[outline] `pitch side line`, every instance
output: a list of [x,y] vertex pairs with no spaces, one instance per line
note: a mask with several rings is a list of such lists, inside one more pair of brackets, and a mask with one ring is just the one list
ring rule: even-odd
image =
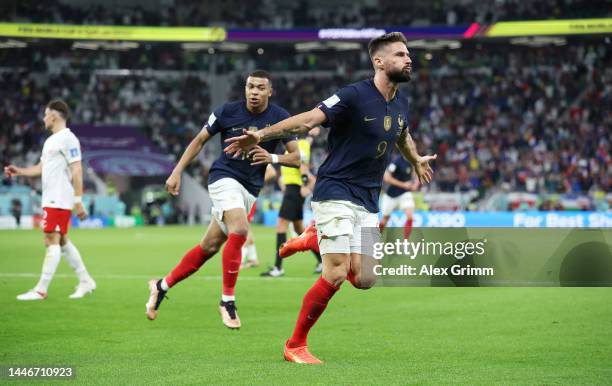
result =
[[[106,280],[104,279],[115,280],[149,280],[160,275],[125,275],[103,274],[95,274],[91,276],[96,280],[99,279]],[[317,279],[314,274],[312,278],[296,277],[284,277],[274,278],[274,280],[264,278],[248,276],[240,277],[239,281],[276,281],[277,279],[282,281],[305,282],[312,282]],[[0,273],[0,278],[38,278],[40,273],[25,272],[27,273]],[[189,280],[202,280],[207,281],[222,280],[222,276],[202,275],[189,277]],[[69,279],[76,279],[76,274],[55,274],[52,278]]]

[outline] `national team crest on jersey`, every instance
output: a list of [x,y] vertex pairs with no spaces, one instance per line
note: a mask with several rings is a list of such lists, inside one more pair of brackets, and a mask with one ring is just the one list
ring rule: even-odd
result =
[[79,155],[79,149],[77,148],[71,148],[69,151],[71,157],[78,157]]
[[249,126],[247,130],[247,131],[251,132],[259,130],[258,129],[258,127],[256,126]]
[[388,115],[384,117],[384,127],[385,131],[389,131],[391,129],[392,125],[392,117]]

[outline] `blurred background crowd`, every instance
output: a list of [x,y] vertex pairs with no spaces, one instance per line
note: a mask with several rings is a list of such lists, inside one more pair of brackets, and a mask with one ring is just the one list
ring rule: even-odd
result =
[[238,0],[161,0],[153,2],[116,2],[115,7],[105,7],[94,2],[70,0],[51,0],[43,2],[28,2],[9,0],[0,5],[0,20],[41,23],[112,25],[204,26],[218,25],[228,28],[295,28],[299,27],[318,28],[407,25],[483,23],[523,20],[545,19],[569,19],[603,17],[612,12],[606,0],[544,0],[534,1],[512,0],[476,1],[470,0],[415,0],[408,2],[400,2],[392,0],[336,0],[332,2],[321,0],[264,0],[257,2],[257,6],[249,6]]

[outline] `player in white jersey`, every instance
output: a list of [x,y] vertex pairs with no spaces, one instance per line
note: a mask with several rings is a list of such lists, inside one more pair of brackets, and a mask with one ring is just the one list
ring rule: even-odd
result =
[[53,134],[44,142],[41,160],[37,165],[23,168],[12,165],[4,166],[4,172],[7,177],[20,176],[37,177],[42,175],[42,196],[43,218],[42,225],[45,236],[46,253],[43,264],[41,276],[36,286],[25,293],[17,296],[17,300],[42,300],[47,298],[48,287],[59,263],[62,252],[68,264],[75,270],[79,282],[74,293],[68,296],[73,299],[81,298],[95,289],[96,284],[87,271],[78,250],[68,238],[67,233],[73,207],[79,219],[85,219],[86,215],[82,201],[83,184],[80,143],[76,136],[66,127],[69,111],[67,104],[60,100],[52,100],[45,108],[44,119],[44,126]]

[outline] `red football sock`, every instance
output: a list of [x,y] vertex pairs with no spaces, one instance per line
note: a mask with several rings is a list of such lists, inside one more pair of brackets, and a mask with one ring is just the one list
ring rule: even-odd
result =
[[207,256],[199,245],[197,245],[187,252],[179,263],[165,278],[167,285],[171,287],[188,277],[199,269],[211,256]]
[[411,233],[413,221],[413,219],[407,219],[404,225],[404,239],[408,239]]
[[241,235],[234,233],[230,233],[224,248],[222,256],[223,284],[223,295],[230,296],[234,296],[234,292],[240,268],[240,264],[242,259],[242,254],[241,249],[246,241],[246,236]]
[[307,336],[310,330],[324,311],[329,301],[339,288],[326,281],[323,277],[320,277],[305,295],[295,328],[292,336],[287,343],[290,348],[303,346],[307,344]]

